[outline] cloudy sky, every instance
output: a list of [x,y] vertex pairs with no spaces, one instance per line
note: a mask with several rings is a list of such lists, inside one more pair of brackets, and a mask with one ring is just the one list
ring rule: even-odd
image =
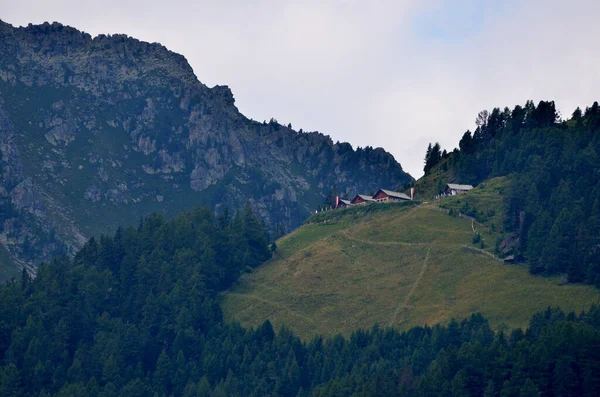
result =
[[473,128],[476,114],[479,110],[521,104],[528,100],[555,100],[563,116],[568,117],[577,106],[586,107],[600,98],[600,2],[593,0],[328,0],[315,1],[267,0],[105,0],[101,1],[65,0],[0,0],[0,19],[17,26],[56,20],[95,35],[102,33],[124,33],[146,41],[159,42],[186,57],[200,80],[207,85],[227,85],[231,87],[238,107],[246,116],[261,121],[273,117],[282,123],[291,123],[295,129],[316,130],[331,136],[334,141],[348,141],[354,146],[380,146],[391,152],[407,171],[415,177],[422,175],[423,158],[428,142],[439,141],[444,149],[453,150],[465,130]]

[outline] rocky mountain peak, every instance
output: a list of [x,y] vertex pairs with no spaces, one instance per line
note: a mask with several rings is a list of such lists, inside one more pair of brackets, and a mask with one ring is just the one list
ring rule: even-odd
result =
[[226,85],[215,85],[211,90],[212,94],[214,95],[215,99],[221,100],[224,105],[229,106],[233,106],[235,102],[234,96],[230,88]]
[[100,35],[94,38],[74,28],[55,23],[16,28],[2,22],[0,29],[0,140],[3,176],[0,201],[0,242],[16,262],[29,265],[59,252],[71,252],[88,237],[136,222],[155,210],[170,216],[198,204],[208,205],[216,210],[241,208],[249,201],[267,224],[289,230],[297,226],[334,191],[347,196],[381,187],[395,188],[411,180],[392,155],[379,148],[354,149],[347,143],[333,143],[330,137],[316,132],[299,132],[281,125],[274,120],[262,123],[250,120],[237,110],[233,93],[225,84],[209,88],[199,81],[185,58],[156,43],[148,43],[123,35]]

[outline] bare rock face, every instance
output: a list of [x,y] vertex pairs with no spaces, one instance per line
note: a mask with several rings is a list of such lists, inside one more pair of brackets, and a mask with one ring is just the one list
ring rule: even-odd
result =
[[92,37],[73,28],[56,23],[16,28],[0,21],[0,198],[0,241],[17,264],[29,267],[58,253],[72,253],[90,236],[113,231],[117,226],[131,224],[155,211],[171,216],[195,205],[208,205],[217,211],[227,207],[234,210],[250,202],[269,225],[283,224],[288,230],[300,224],[332,189],[348,197],[359,191],[368,191],[383,187],[395,188],[411,180],[390,154],[379,148],[354,149],[347,143],[333,143],[329,137],[316,132],[302,133],[278,124],[275,120],[261,123],[246,119],[236,108],[233,94],[227,86],[207,87],[199,81],[183,56],[171,52],[161,45],[147,43],[122,35]]
[[75,139],[76,128],[71,121],[65,120],[60,117],[56,117],[46,123],[46,127],[50,129],[45,135],[46,140],[52,145],[55,146],[61,143],[66,145]]
[[23,210],[28,212],[33,215],[40,217],[45,217],[45,206],[41,196],[41,193],[34,185],[31,178],[27,178],[13,189],[10,194],[10,198],[12,203],[17,210]]
[[97,202],[101,200],[102,198],[102,192],[99,187],[95,185],[90,185],[86,190],[84,196],[85,199],[93,202]]
[[4,185],[6,184],[11,185],[22,178],[23,168],[18,147],[15,141],[14,131],[14,127],[4,109],[4,104],[2,99],[0,96],[0,155],[2,178],[0,182],[5,189],[9,187]]

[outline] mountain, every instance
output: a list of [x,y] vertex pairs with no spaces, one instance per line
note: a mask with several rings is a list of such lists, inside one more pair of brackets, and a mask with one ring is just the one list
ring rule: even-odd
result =
[[[559,306],[566,310],[580,311],[600,302],[600,291],[590,286],[580,285],[565,285],[561,276],[543,278],[529,274],[525,265],[504,263],[496,254],[496,244],[502,237],[502,211],[491,210],[500,207],[510,181],[506,178],[498,178],[481,184],[466,195],[420,204],[416,202],[368,205],[330,211],[313,215],[301,228],[277,241],[277,251],[274,258],[244,276],[222,295],[222,306],[226,320],[236,321],[247,327],[257,327],[267,318],[277,327],[284,325],[307,340],[317,334],[332,335],[338,333],[349,335],[358,328],[370,328],[372,324],[404,330],[427,324],[447,323],[452,318],[465,318],[476,312],[484,314],[493,329],[505,327],[525,328],[532,314],[549,306]],[[459,216],[459,212],[468,212],[482,221]]]
[[256,122],[243,116],[235,106],[232,92],[225,86],[208,87],[199,82],[185,58],[156,43],[150,44],[122,35],[92,37],[73,28],[56,23],[17,28],[0,21],[0,145],[2,178],[0,188],[0,271],[6,276],[15,268],[24,266],[33,271],[33,264],[62,253],[73,254],[89,237],[114,230],[119,226],[133,223],[153,212],[160,212],[170,217],[197,204],[209,205],[213,210],[242,208],[248,201],[269,226],[287,230],[295,229],[331,193],[348,194],[385,187],[393,188],[412,180],[390,154],[379,148],[352,148],[348,143],[333,143],[329,137],[316,132],[297,131],[276,122]]

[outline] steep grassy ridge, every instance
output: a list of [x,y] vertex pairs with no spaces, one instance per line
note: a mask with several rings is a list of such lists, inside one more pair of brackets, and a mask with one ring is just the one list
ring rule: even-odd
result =
[[[472,227],[487,230],[482,234],[484,241],[494,241],[500,235],[466,218],[448,216],[438,205],[455,205],[457,198],[449,198],[430,204],[381,204],[315,215],[301,228],[278,241],[278,254],[251,274],[242,277],[241,282],[223,295],[222,301],[226,319],[238,321],[246,326],[258,326],[267,318],[277,326],[286,325],[304,338],[317,334],[349,333],[357,328],[370,328],[374,323],[404,329],[417,325],[445,322],[453,317],[462,318],[474,312],[482,312],[494,326],[524,327],[532,314],[549,306],[559,306],[565,310],[581,310],[600,300],[600,291],[581,285],[559,285],[559,279],[529,276],[525,266],[507,265],[471,247]],[[492,183],[486,192],[474,192],[480,199],[489,194],[493,203]],[[483,198],[479,203],[483,208]]]

